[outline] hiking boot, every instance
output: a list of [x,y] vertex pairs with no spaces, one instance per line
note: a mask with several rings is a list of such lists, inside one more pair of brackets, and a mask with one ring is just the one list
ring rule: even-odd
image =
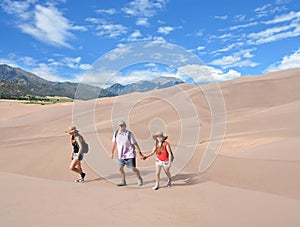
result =
[[125,180],[123,180],[118,184],[116,185],[120,187],[121,186],[126,186],[127,185]]
[[159,188],[159,184],[155,184],[154,187],[151,188],[154,190],[158,190]]
[[143,180],[140,176],[138,179],[138,186],[142,186],[143,184]]

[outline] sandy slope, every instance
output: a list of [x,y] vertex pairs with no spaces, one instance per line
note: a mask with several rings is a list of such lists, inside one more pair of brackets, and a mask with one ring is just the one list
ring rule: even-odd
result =
[[[211,105],[204,95],[211,85],[201,88],[189,85],[182,85],[152,92],[130,94],[125,96],[95,100],[89,102],[48,105],[27,105],[10,102],[0,102],[1,117],[0,174],[1,185],[0,194],[0,226],[116,226],[120,225],[147,226],[159,225],[190,226],[300,226],[300,192],[300,154],[299,150],[300,124],[300,70],[296,69],[255,77],[245,77],[220,84],[226,106],[226,132],[220,152],[212,166],[205,173],[199,173],[199,165],[205,151],[209,144],[212,125]],[[153,158],[144,162],[138,160],[146,184],[141,188],[137,188],[134,176],[127,170],[129,187],[117,188],[113,182],[119,181],[116,161],[109,159],[110,142],[117,120],[126,116],[130,128],[136,136],[144,152],[149,151],[152,147],[151,133],[162,128],[167,133],[176,156],[172,172],[177,173],[174,177],[174,187],[168,188],[163,187],[157,191],[150,190],[153,184],[154,174]],[[72,183],[76,176],[68,170],[70,162],[70,149],[69,138],[64,132],[73,120],[79,123],[82,133],[90,142],[91,150],[82,166],[87,173],[87,181],[81,185]]]

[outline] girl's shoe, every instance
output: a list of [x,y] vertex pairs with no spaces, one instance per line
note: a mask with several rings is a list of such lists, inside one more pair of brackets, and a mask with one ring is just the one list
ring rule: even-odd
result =
[[77,183],[82,182],[85,180],[81,178],[78,179],[74,181]]
[[155,184],[155,186],[151,188],[154,190],[158,190],[159,188],[159,184]]
[[172,184],[171,180],[168,180],[167,185],[167,187],[171,187],[172,185]]

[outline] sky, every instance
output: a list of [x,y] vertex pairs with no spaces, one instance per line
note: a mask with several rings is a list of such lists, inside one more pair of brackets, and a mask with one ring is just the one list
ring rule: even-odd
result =
[[[142,42],[154,42],[175,45],[198,57],[204,65],[200,66],[190,62],[180,65],[180,69],[176,68],[171,70],[169,66],[148,62],[129,66],[121,70],[107,85],[117,82],[125,84],[139,80],[161,76],[172,76],[184,79],[183,73],[198,76],[203,68],[217,81],[225,81],[243,76],[264,74],[269,72],[299,67],[300,63],[300,0],[246,0],[242,1],[230,0],[97,0],[80,1],[70,0],[52,0],[46,1],[30,0],[22,1],[0,0],[0,64],[6,64],[24,69],[48,80],[79,82],[100,58],[108,54],[117,53],[123,53],[125,57],[131,59],[127,46]],[[98,85],[95,78],[88,78],[87,83]],[[202,77],[203,83],[209,82],[206,77]]]

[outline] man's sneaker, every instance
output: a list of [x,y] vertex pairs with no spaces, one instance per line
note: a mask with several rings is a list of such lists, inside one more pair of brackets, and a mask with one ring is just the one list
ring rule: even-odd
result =
[[167,187],[171,187],[172,185],[172,184],[171,180],[168,180],[167,185]]
[[155,186],[151,188],[154,190],[158,190],[159,188],[159,184],[155,184]]
[[140,176],[138,179],[138,186],[142,186],[143,184],[143,180]]
[[126,186],[127,185],[125,180],[123,180],[118,184],[116,185],[120,187],[121,186]]

